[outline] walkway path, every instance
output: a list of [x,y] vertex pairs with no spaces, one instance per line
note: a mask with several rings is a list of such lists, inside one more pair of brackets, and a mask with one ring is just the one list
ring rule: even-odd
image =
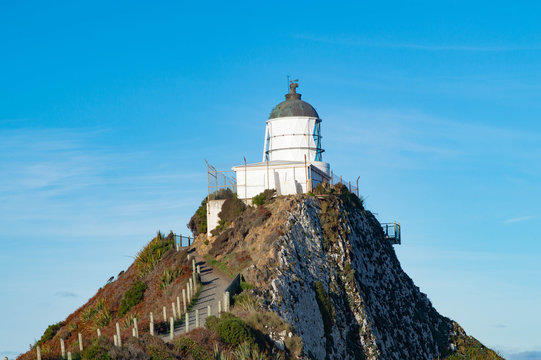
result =
[[[199,265],[201,273],[201,281],[203,285],[203,288],[199,295],[197,303],[189,313],[189,327],[192,331],[195,327],[195,309],[199,310],[199,321],[200,327],[204,327],[207,315],[207,306],[211,305],[211,315],[216,316],[218,311],[218,301],[222,301],[222,312],[223,310],[223,295],[226,289],[232,281],[231,279],[217,270],[209,266],[194,250],[190,250],[189,254],[196,259],[196,266]],[[176,327],[174,333],[175,337],[181,334],[185,333],[185,321],[181,325]],[[166,334],[160,335],[164,341],[169,341],[170,337],[169,332]]]

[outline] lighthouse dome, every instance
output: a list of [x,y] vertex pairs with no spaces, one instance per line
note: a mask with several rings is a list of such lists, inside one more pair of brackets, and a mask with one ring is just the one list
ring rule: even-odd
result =
[[292,91],[291,93],[286,94],[286,100],[277,105],[272,111],[269,117],[271,119],[283,117],[306,117],[319,118],[318,114],[312,105],[306,102],[301,100],[301,94]]

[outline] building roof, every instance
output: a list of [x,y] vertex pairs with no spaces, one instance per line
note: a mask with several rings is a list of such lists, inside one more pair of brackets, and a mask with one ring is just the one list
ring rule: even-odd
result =
[[291,89],[289,94],[285,94],[286,100],[277,105],[272,111],[269,117],[271,119],[282,117],[312,117],[319,118],[317,113],[313,106],[306,102],[301,100],[301,94],[296,93],[296,87],[298,87],[298,84],[292,82],[290,86]]

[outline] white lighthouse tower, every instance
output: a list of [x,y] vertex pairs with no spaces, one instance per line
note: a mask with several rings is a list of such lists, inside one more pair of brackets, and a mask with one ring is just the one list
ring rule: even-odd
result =
[[285,96],[286,100],[277,105],[272,111],[266,123],[265,137],[262,162],[242,165],[232,168],[236,172],[237,182],[237,193],[239,198],[247,200],[267,189],[275,189],[278,195],[298,194],[308,192],[316,185],[330,179],[330,167],[328,163],[323,162],[322,156],[324,151],[321,145],[321,120],[315,108],[301,99],[301,94],[296,92],[297,83],[291,81],[289,93]]

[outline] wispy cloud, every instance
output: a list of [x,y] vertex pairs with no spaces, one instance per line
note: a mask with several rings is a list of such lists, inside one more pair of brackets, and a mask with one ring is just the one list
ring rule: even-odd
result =
[[451,51],[474,52],[499,52],[522,51],[534,51],[541,50],[541,45],[515,45],[511,44],[485,45],[453,44],[428,44],[412,43],[375,42],[349,36],[341,36],[333,37],[317,35],[303,34],[298,34],[294,36],[297,39],[306,40],[316,42],[348,46],[382,48],[393,49],[404,49],[426,51]]
[[459,120],[452,120],[410,109],[339,108],[334,111],[336,120],[332,117],[333,127],[327,127],[325,133],[327,146],[348,151],[355,151],[365,154],[364,161],[370,161],[372,165],[396,169],[422,169],[455,165],[463,168],[469,164],[475,169],[476,162],[480,158],[490,161],[509,159],[505,164],[512,167],[522,167],[524,171],[533,171],[530,167],[522,165],[530,161],[536,161],[535,157],[541,152],[541,133],[520,131],[512,128],[494,125],[477,124]]
[[522,222],[533,219],[535,217],[533,216],[524,216],[520,217],[516,217],[510,218],[505,220],[504,223],[508,224],[513,223],[517,223]]
[[68,291],[59,291],[54,294],[55,296],[63,298],[73,298],[78,297],[78,295],[72,292]]

